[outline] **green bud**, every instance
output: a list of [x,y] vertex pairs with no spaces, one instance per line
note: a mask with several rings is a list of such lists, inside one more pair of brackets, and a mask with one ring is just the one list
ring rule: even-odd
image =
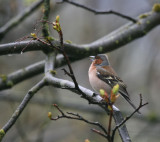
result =
[[160,4],[158,3],[157,3],[153,5],[152,10],[152,11],[159,12],[160,12]]
[[117,94],[119,90],[119,84],[117,84],[113,87],[112,92],[113,90],[113,94]]
[[0,129],[0,142],[2,140],[5,134],[5,131],[2,129]]
[[101,96],[104,96],[105,95],[105,91],[102,89],[99,90]]
[[56,17],[56,22],[59,22],[60,16],[58,14]]

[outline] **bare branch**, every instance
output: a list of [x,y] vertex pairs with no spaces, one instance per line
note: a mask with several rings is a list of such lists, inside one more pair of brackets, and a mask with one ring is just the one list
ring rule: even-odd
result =
[[[107,112],[106,105],[103,100],[99,95],[95,94],[91,91],[81,86],[79,86],[74,75],[73,71],[71,67],[70,61],[67,55],[80,59],[86,57],[91,54],[94,55],[94,54],[107,52],[118,48],[121,46],[126,44],[144,35],[157,25],[160,24],[159,20],[160,16],[159,13],[151,12],[153,13],[149,13],[145,19],[139,19],[139,23],[134,24],[130,23],[126,25],[114,32],[94,42],[89,44],[81,45],[63,43],[63,36],[60,35],[60,41],[55,41],[47,43],[47,44],[40,40],[30,42],[26,41],[19,43],[15,43],[0,45],[0,54],[3,55],[5,54],[20,53],[23,49],[27,45],[26,51],[30,51],[48,49],[48,47],[52,47],[54,49],[57,47],[61,46],[61,47],[65,46],[64,50],[61,51],[65,58],[67,62],[69,68],[69,72],[63,70],[72,78],[73,82],[72,82],[54,77],[49,71],[55,68],[56,53],[52,51],[46,54],[45,69],[45,77],[36,85],[29,91],[19,106],[14,113],[11,118],[2,129],[5,133],[11,128],[26,106],[34,94],[45,85],[52,85],[58,88],[65,88],[74,92],[81,95],[81,96],[90,102],[88,103],[97,104]],[[129,135],[125,125],[125,123],[134,113],[132,114],[123,121],[123,118],[119,110],[113,105],[114,113],[114,118],[116,123],[116,127],[113,133],[118,129],[123,141],[128,141]],[[17,83],[31,76],[29,73],[31,73],[31,69],[28,73],[25,73],[20,77],[15,76],[19,74],[19,72],[16,72],[16,75],[11,74],[9,81],[14,81]],[[64,115],[68,117],[71,117],[75,119],[80,119],[85,122],[92,123],[77,114],[71,113],[65,114],[60,110],[62,116]],[[96,133],[103,134],[97,130],[94,130]],[[106,131],[101,128],[105,134],[107,134]],[[0,85],[4,85],[0,81]],[[141,103],[139,105],[147,105]],[[38,73],[37,69],[35,73]],[[36,68],[34,66],[32,69]],[[10,77],[8,76],[7,80]],[[149,23],[147,22],[149,19]],[[114,133],[113,136],[114,138]]]
[[[154,28],[160,24],[160,14],[155,12],[150,12],[145,14],[146,16],[144,19],[140,18],[138,19],[138,23],[134,23],[134,24],[130,22],[109,34],[91,43],[82,45],[64,43],[64,49],[66,53],[69,57],[73,57],[79,59],[90,56],[91,55],[95,55],[100,53],[104,53],[118,49],[118,48],[131,42],[134,40],[144,36],[145,35]],[[0,47],[0,55],[13,54],[17,53],[21,53],[22,49],[27,45],[29,41],[25,41],[21,42],[18,42],[5,44],[1,44]],[[47,50],[48,46],[49,45],[44,45],[43,43],[36,41],[32,41],[27,47],[25,51],[23,52],[31,51],[42,50],[42,47]],[[59,41],[54,40],[52,43],[55,47],[60,45]]]
[[[77,91],[81,96],[89,101],[89,103],[93,103],[93,98],[92,100],[89,96],[88,98],[87,96],[79,86],[71,66],[70,61],[64,49],[63,40],[63,33],[60,26],[59,20],[59,16],[57,17],[56,18],[56,22],[54,26],[54,29],[58,32],[59,36],[60,43],[60,47],[56,47],[56,46],[54,47],[52,43],[49,41],[48,41],[53,49],[55,48],[56,49],[61,52],[66,60],[67,65],[69,69],[69,72],[64,69],[63,69],[65,73],[66,74],[70,76],[73,81],[73,82],[75,86],[74,88],[69,88],[74,90],[75,87],[75,91]],[[119,129],[119,132],[122,138],[122,140],[127,139],[125,138],[129,138],[129,135],[127,130],[125,126],[124,125],[124,129]],[[112,116],[113,112],[113,107],[115,106],[112,106],[112,111],[110,115],[109,123],[108,132],[108,138],[107,136],[108,141],[111,141],[110,133],[111,127]],[[105,101],[103,105],[101,102],[98,102],[97,104],[104,109],[108,114],[108,107],[107,107],[108,105]],[[127,134],[126,137],[122,137],[124,136],[120,133],[124,133]],[[61,110],[62,117],[64,115]],[[115,121],[116,123],[116,120],[119,118],[116,118]],[[116,116],[117,115],[113,116],[116,117]],[[51,78],[50,76],[49,78]],[[93,95],[92,97],[94,97]],[[59,119],[59,116],[58,117]]]
[[62,2],[58,2],[56,3],[60,3],[64,2],[69,3],[73,5],[84,9],[94,13],[95,14],[113,14],[125,19],[126,19],[133,22],[134,23],[138,22],[137,21],[137,20],[133,18],[128,16],[112,10],[103,11],[91,8],[91,7],[83,5],[79,3],[73,2],[75,1],[65,0],[60,1]]
[[10,88],[14,86],[18,83],[30,78],[34,76],[39,74],[39,73],[43,72],[44,68],[44,61],[42,61],[37,63],[36,63],[27,67],[16,71],[8,75],[3,75],[4,77],[1,76],[0,81],[0,90],[2,90]]
[[76,114],[71,112],[67,112],[67,114],[66,114],[61,110],[57,104],[52,105],[62,114],[57,116],[58,117],[52,118],[50,119],[53,120],[57,120],[62,118],[73,119],[82,121],[95,126],[99,127],[105,134],[102,134],[106,136],[106,138],[108,138],[107,135],[108,135],[106,129],[98,122],[93,122],[88,120],[84,118],[78,114],[76,112]]
[[146,103],[142,103],[143,99],[142,101],[142,96],[140,93],[139,97],[140,95],[140,102],[138,107],[136,107],[138,108],[133,111],[135,112],[133,112],[122,121],[122,122],[115,126],[115,128],[113,129],[112,138],[112,142],[114,140],[114,136],[117,129],[126,123],[127,121],[128,120],[137,112],[144,106],[148,104],[148,102]]
[[107,138],[108,140],[109,141],[108,136],[105,134],[104,134],[100,131],[94,128],[91,129],[91,130],[96,133],[104,137],[105,138]]
[[29,90],[25,97],[24,98],[21,103],[17,108],[9,120],[2,128],[2,131],[3,129],[6,134],[8,130],[14,125],[16,121],[19,117],[21,113],[22,113],[24,109],[27,105],[32,97],[33,97],[36,92],[37,94],[37,91],[41,89],[45,84],[44,78],[43,80],[42,80]]
[[[45,61],[41,61],[36,63],[19,70],[16,71],[8,75],[1,75],[0,80],[0,90],[4,90],[10,88],[11,88],[17,84],[25,80],[35,76],[39,74],[44,72],[44,67]],[[65,64],[65,62],[63,58],[64,57],[60,55],[59,54],[56,58],[55,66],[56,68],[61,66]]]
[[[75,85],[74,84],[74,83],[67,80],[65,80],[53,77],[54,76],[49,76],[51,77],[47,77],[46,80],[48,84],[49,85],[53,85],[54,87],[61,88],[66,88],[66,89],[71,91],[77,94],[81,95],[81,93],[75,89],[73,89]],[[86,94],[87,101],[89,98],[89,103],[91,104],[95,104],[95,103],[105,110],[107,113],[107,110],[105,104],[101,103],[103,99],[98,95],[92,95],[95,93],[90,90],[79,85],[79,87],[83,92],[83,93]],[[121,113],[118,108],[117,109],[114,105],[113,107],[114,115],[113,115],[116,125],[123,121],[123,117]],[[129,137],[129,135],[127,129],[125,125],[123,125],[123,127],[118,128],[120,135],[123,141],[127,141]]]

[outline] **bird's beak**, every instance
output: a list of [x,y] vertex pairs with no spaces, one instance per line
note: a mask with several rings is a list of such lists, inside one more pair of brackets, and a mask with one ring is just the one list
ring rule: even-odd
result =
[[89,56],[90,60],[93,61],[95,60],[95,56]]

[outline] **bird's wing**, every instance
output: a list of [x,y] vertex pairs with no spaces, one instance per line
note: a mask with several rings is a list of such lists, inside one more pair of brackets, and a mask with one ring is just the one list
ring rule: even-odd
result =
[[[112,73],[109,72],[103,68],[99,67],[95,68],[97,69],[97,77],[106,83],[112,88],[117,84],[119,84],[119,92],[127,101],[135,110],[136,108],[136,107],[131,101],[128,93],[126,89],[127,87],[121,79],[117,76]],[[137,112],[140,114],[141,114],[139,111]]]
[[106,83],[110,86],[111,86],[112,89],[116,84],[119,84],[119,92],[124,98],[129,99],[129,95],[126,89],[127,87],[124,83],[119,77],[114,75],[106,70],[100,67],[95,68],[97,69],[97,77]]

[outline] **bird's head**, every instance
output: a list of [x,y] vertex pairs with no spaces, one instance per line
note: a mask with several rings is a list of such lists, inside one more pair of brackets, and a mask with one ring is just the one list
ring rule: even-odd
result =
[[108,56],[104,54],[99,54],[95,56],[90,56],[90,58],[96,67],[97,66],[106,66],[110,65],[108,58]]

